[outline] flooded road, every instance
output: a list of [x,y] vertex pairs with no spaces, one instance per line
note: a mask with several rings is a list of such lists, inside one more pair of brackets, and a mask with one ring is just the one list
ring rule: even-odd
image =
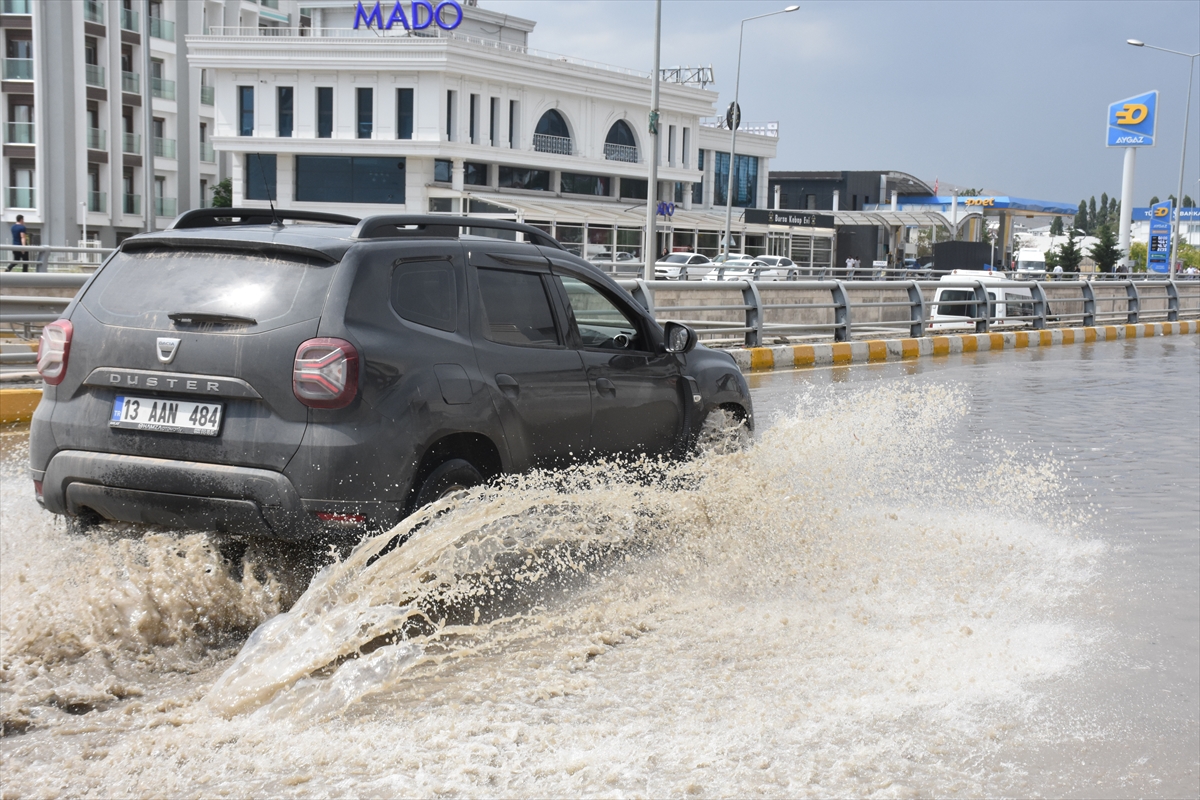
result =
[[517,478],[434,508],[408,524],[413,538],[394,551],[382,535],[312,574],[287,556],[251,550],[233,571],[207,536],[117,530],[81,539],[36,507],[25,469],[26,434],[4,433],[0,499],[0,702],[3,796],[563,796],[919,796],[923,795],[1194,796],[1200,791],[1200,348],[1191,336],[1069,347],[973,354],[884,365],[767,374],[751,378],[761,426],[751,449],[677,465],[605,465]]

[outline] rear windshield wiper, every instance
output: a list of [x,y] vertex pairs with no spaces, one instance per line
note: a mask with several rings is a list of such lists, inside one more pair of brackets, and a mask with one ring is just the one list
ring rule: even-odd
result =
[[211,323],[217,323],[247,325],[257,325],[257,320],[249,317],[227,314],[199,312],[175,312],[168,314],[168,318],[174,322]]

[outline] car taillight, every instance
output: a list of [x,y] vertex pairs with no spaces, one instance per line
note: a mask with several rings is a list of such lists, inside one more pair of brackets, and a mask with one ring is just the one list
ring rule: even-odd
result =
[[58,385],[65,378],[73,332],[73,325],[69,320],[61,319],[45,325],[39,342],[37,358],[37,371],[48,385]]
[[357,527],[365,524],[367,520],[366,515],[328,512],[315,512],[315,514],[320,521],[331,525],[343,527]]
[[358,354],[353,345],[345,340],[333,338],[315,338],[303,342],[297,350],[294,363],[293,378],[293,391],[298,400],[308,407],[327,409],[343,408],[352,402],[357,393],[358,373]]

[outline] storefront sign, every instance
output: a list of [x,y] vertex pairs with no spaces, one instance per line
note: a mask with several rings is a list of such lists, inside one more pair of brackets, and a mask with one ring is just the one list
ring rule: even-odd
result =
[[751,224],[783,225],[797,227],[835,228],[835,218],[831,215],[826,215],[805,211],[781,209],[746,209],[744,216],[744,221]]
[[996,199],[993,197],[966,197],[964,200],[966,206],[991,207],[996,207]]
[[1151,206],[1148,254],[1148,271],[1159,273],[1168,273],[1171,244],[1171,230],[1172,204],[1168,202]]
[[672,202],[658,202],[656,214],[667,217],[673,217],[676,209],[676,204]]
[[1156,112],[1158,91],[1153,91],[1111,104],[1108,108],[1107,129],[1107,147],[1144,147],[1153,146],[1156,132]]
[[359,29],[361,24],[368,29],[373,25],[380,30],[391,30],[396,23],[400,23],[407,31],[428,29],[434,23],[440,28],[448,31],[457,28],[463,20],[463,8],[454,0],[444,0],[435,7],[429,0],[412,0],[410,7],[410,14],[406,16],[401,2],[397,0],[385,22],[380,0],[376,0],[373,9],[369,12],[365,9],[362,0],[358,0],[353,28]]

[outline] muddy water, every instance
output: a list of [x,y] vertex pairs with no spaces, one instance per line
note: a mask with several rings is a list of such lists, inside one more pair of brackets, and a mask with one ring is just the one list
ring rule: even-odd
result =
[[[1196,721],[1196,574],[1199,447],[1195,390],[1200,351],[1181,338],[1172,349],[1157,342],[1101,345],[1038,355],[983,354],[906,366],[777,375],[755,389],[764,423],[752,448],[680,465],[607,465],[521,478],[451,500],[319,569],[254,549],[233,571],[206,536],[112,530],[81,540],[36,508],[23,470],[25,438],[5,434],[0,491],[0,712],[4,720],[2,796],[623,795],[1195,795]],[[1144,409],[1166,390],[1191,419],[1170,428]],[[1161,492],[1162,460],[1180,464],[1173,492]],[[386,546],[396,532],[412,536],[397,550]]]

